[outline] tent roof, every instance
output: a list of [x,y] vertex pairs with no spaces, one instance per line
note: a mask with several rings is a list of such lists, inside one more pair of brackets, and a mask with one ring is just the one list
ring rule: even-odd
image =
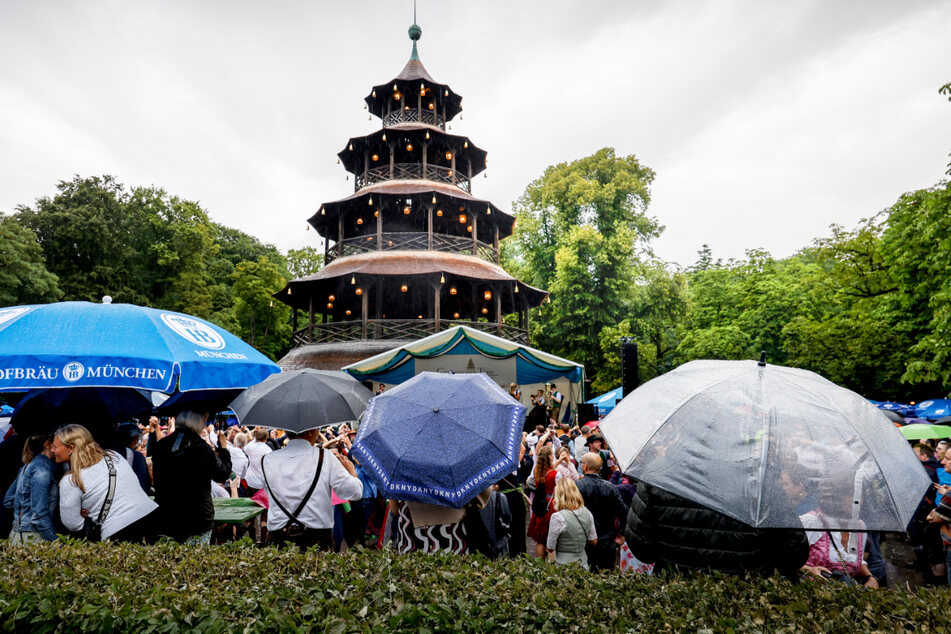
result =
[[504,358],[517,355],[535,365],[555,371],[571,371],[578,372],[582,378],[584,374],[584,365],[508,340],[464,326],[457,326],[417,341],[346,366],[342,369],[358,377],[385,372],[412,358],[429,358],[439,356],[448,352],[464,339],[481,354],[487,357]]

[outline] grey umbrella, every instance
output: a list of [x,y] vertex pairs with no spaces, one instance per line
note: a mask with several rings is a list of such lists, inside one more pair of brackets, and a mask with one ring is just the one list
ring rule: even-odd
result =
[[360,417],[372,395],[369,390],[345,372],[305,369],[285,372],[272,375],[262,382],[245,390],[230,405],[242,425],[277,428],[293,432],[300,432],[344,422],[355,421]]
[[[641,386],[621,401],[599,426],[625,473],[757,527],[802,528],[799,515],[818,505],[831,529],[904,531],[930,481],[902,434],[879,410],[862,397],[809,371],[746,361],[692,361]],[[795,491],[783,485],[792,481],[803,485]]]
[[904,423],[906,418],[899,413],[892,410],[879,410],[886,418],[893,422]]

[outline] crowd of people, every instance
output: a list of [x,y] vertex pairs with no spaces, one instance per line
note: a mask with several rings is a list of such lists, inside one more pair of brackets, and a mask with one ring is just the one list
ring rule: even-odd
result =
[[[165,421],[153,416],[147,424],[123,423],[106,439],[97,439],[84,427],[72,423],[48,435],[19,439],[11,431],[0,447],[0,481],[4,512],[0,533],[16,545],[52,541],[63,535],[124,542],[152,542],[163,537],[187,544],[209,544],[229,536],[216,527],[213,497],[248,497],[266,507],[266,543],[341,551],[350,548],[391,548],[401,553],[422,552],[481,553],[489,557],[533,556],[598,571],[628,568],[649,572],[663,570],[719,570],[738,574],[778,572],[789,578],[834,579],[871,588],[887,585],[879,534],[827,530],[821,504],[794,467],[784,471],[779,484],[804,525],[801,529],[757,529],[691,500],[623,475],[596,422],[581,426],[560,422],[551,414],[561,401],[542,394],[522,433],[517,468],[459,509],[410,501],[385,499],[350,450],[355,433],[347,424],[295,433],[209,421],[208,413],[185,411]],[[918,444],[913,449],[936,486],[923,499],[909,529],[909,539],[932,574],[951,577],[951,456],[947,440],[936,445]],[[9,458],[13,447],[20,448],[15,466]]]

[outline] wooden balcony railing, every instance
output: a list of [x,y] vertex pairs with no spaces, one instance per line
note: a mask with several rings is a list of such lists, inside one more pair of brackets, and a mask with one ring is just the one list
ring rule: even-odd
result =
[[[308,326],[293,332],[293,347],[310,344],[330,343],[374,339],[397,339],[414,340],[437,333],[435,319],[366,319],[366,326],[361,320],[315,324],[312,328]],[[527,330],[508,325],[503,323],[450,320],[440,320],[440,331],[459,325],[463,325],[513,341],[529,345]]]
[[435,126],[445,130],[445,122],[442,116],[433,111],[411,108],[398,110],[385,115],[383,119],[384,126],[388,127],[403,123],[421,123]]
[[[379,241],[376,234],[343,239],[342,243],[336,243],[327,249],[326,264],[337,258],[375,251],[400,250],[429,250],[429,234],[424,232],[383,232]],[[474,254],[472,237],[455,236],[434,233],[432,237],[432,250],[476,256],[488,261],[499,263],[499,251],[491,244],[477,241]]]
[[443,166],[427,165],[424,171],[421,163],[394,163],[392,174],[388,165],[371,168],[364,174],[359,172],[355,178],[355,191],[372,184],[392,180],[427,180],[454,185],[466,193],[471,193],[471,184],[468,178],[459,172]]

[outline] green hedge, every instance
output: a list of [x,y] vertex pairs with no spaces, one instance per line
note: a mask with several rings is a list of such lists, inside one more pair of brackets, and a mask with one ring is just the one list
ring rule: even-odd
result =
[[896,589],[868,591],[830,583],[791,584],[781,579],[741,579],[719,575],[699,575],[693,578],[590,574],[576,567],[562,567],[527,559],[492,562],[481,557],[405,556],[363,551],[334,555],[257,548],[247,543],[208,548],[162,544],[150,547],[69,542],[33,547],[0,546],[0,622],[5,631],[32,632],[75,630],[158,632],[192,629],[207,632],[232,631],[483,631],[507,629],[521,631],[847,631],[851,633],[901,630],[939,633],[951,630],[947,589]]

